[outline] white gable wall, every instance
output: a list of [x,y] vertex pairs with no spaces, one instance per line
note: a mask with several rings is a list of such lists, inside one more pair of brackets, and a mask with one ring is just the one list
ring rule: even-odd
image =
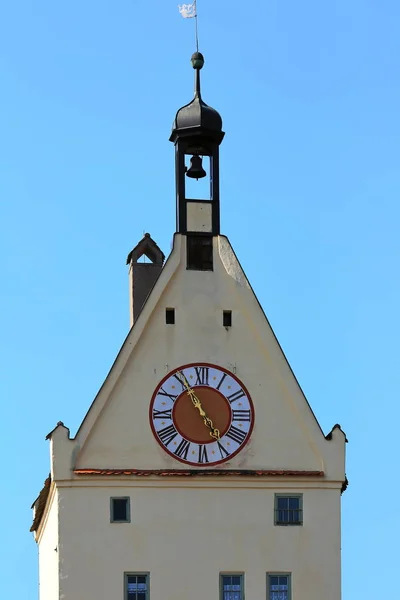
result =
[[[214,272],[186,271],[185,236],[176,235],[172,259],[173,271],[163,290],[155,288],[149,300],[157,303],[151,314],[146,313],[146,306],[126,343],[129,356],[115,385],[97,399],[101,408],[93,406],[93,415],[89,414],[77,439],[80,448],[76,468],[182,468],[182,464],[167,455],[154,440],[149,423],[149,405],[153,391],[161,379],[171,370],[181,365],[193,362],[215,363],[233,371],[247,387],[255,405],[255,425],[250,444],[224,468],[275,469],[332,471],[332,478],[343,479],[343,457],[338,455],[331,461],[329,455],[331,442],[326,441],[282,353],[271,329],[225,237],[215,238]],[[222,312],[225,308],[233,312],[233,326],[227,330],[222,326]],[[176,325],[165,325],[165,310],[168,306],[176,309]],[[134,340],[136,327],[140,328],[142,319],[145,326],[138,340]]]
[[[52,508],[45,516],[40,540],[41,599],[123,600],[123,572],[150,572],[151,600],[187,600],[201,600],[206,596],[218,600],[219,572],[244,572],[246,600],[266,598],[266,572],[292,573],[293,600],[340,600],[340,491],[344,477],[344,433],[335,427],[330,440],[326,440],[291,371],[269,325],[226,238],[214,238],[214,272],[186,271],[186,237],[176,234],[173,251],[75,439],[69,439],[69,430],[60,424],[51,435],[52,476],[59,492],[59,513]],[[166,454],[155,441],[149,423],[149,406],[155,386],[171,369],[193,362],[215,363],[236,373],[248,390],[255,406],[255,426],[248,446],[229,462],[212,469],[323,471],[325,476],[270,477],[146,477],[78,476],[72,469],[191,469]],[[274,525],[274,493],[303,493],[304,525],[284,527]],[[128,495],[131,499],[131,524],[110,523],[110,497]],[[222,324],[222,310],[233,310],[233,325],[227,331]],[[165,325],[166,307],[176,309],[176,325]],[[53,546],[58,519],[60,541],[57,554]],[[59,560],[60,574],[55,576]]]

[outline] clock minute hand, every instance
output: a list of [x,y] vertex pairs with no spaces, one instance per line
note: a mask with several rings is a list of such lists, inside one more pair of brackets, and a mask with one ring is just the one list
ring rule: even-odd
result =
[[182,382],[186,388],[187,392],[191,399],[193,404],[199,411],[200,415],[203,419],[204,424],[210,429],[210,436],[216,439],[220,439],[220,433],[218,429],[214,427],[212,420],[208,417],[203,408],[200,400],[197,396],[194,391],[190,386],[186,378],[182,372],[179,372]]

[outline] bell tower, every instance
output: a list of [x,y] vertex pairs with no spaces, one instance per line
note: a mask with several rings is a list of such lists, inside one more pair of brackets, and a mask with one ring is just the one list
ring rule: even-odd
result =
[[[193,244],[200,243],[200,237],[204,236],[203,244],[211,243],[212,236],[219,235],[220,231],[219,153],[219,147],[224,136],[221,117],[217,111],[206,104],[201,97],[200,72],[204,64],[204,56],[199,52],[195,52],[192,56],[191,60],[195,73],[195,84],[194,97],[192,101],[178,110],[173,125],[170,141],[175,144],[175,161],[176,183],[177,220],[176,231],[182,234],[187,234]],[[190,198],[187,195],[186,177],[193,179],[209,178],[209,195],[208,199]],[[203,167],[203,157],[209,157],[209,173]],[[186,166],[186,160],[190,157],[190,166]]]
[[191,57],[195,75],[195,98],[177,112],[170,140],[175,144],[177,226],[168,260],[148,233],[129,253],[131,328],[75,436],[60,420],[47,437],[50,443],[50,474],[34,504],[32,530],[39,547],[40,600],[186,600],[189,594],[191,600],[341,600],[341,577],[340,498],[347,485],[345,470],[345,435],[338,424],[325,436],[304,395],[228,238],[220,234],[219,147],[224,136],[220,114],[203,102],[200,91],[200,72],[205,61],[198,51]]

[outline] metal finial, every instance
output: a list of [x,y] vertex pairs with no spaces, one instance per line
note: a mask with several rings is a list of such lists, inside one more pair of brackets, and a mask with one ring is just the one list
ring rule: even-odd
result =
[[200,52],[196,51],[192,56],[191,58],[191,62],[194,69],[199,70],[203,69],[204,63],[204,57]]

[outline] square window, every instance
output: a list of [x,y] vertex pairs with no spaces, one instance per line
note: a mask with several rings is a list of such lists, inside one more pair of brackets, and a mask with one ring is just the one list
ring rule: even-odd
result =
[[111,501],[110,510],[111,510],[110,521],[113,523],[123,523],[130,522],[130,497],[115,497],[110,499],[110,503]]
[[125,600],[149,600],[149,573],[125,573]]
[[302,525],[303,521],[302,498],[302,494],[292,495],[283,495],[275,494],[275,525]]
[[220,574],[220,600],[244,600],[244,578],[243,574]]
[[187,270],[194,270],[213,271],[213,253],[212,236],[188,235],[187,238]]
[[166,324],[175,324],[175,309],[173,308],[166,308],[165,318],[166,322]]
[[290,574],[267,574],[267,583],[268,591],[267,600],[290,600],[291,596],[291,578]]

